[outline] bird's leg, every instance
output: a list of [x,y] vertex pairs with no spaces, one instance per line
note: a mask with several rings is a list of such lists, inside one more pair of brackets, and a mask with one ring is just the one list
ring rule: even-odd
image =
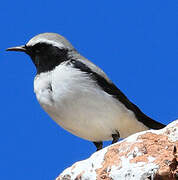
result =
[[96,151],[101,150],[103,145],[102,141],[100,142],[93,142],[97,149]]
[[116,141],[117,143],[120,137],[120,135],[118,131],[116,129],[116,134],[112,134],[112,138],[113,138],[112,144],[116,143]]

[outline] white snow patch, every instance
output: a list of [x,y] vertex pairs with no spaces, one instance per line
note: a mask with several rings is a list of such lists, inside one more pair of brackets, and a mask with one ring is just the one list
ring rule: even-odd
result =
[[147,158],[149,163],[151,163],[157,158],[155,158],[151,156],[150,156]]
[[159,166],[153,163],[148,163],[148,164],[144,162],[140,162],[135,164],[133,163],[129,163],[129,161],[125,160],[123,162],[122,168],[120,169],[117,167],[116,166],[112,166],[111,170],[108,176],[114,180],[122,179],[123,180],[144,180],[148,177],[153,176],[157,171],[159,167]]
[[104,159],[104,157],[107,151],[107,148],[102,149],[102,150],[95,153],[89,158],[85,160],[75,163],[72,167],[68,168],[61,173],[61,177],[63,177],[67,175],[69,175],[71,180],[75,180],[76,177],[80,174],[81,174],[82,179],[96,179],[96,172],[95,170],[102,167],[102,163]]

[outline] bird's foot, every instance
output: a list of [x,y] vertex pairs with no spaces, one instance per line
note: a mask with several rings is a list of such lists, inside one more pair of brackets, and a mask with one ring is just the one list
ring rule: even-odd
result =
[[93,142],[97,149],[96,151],[101,150],[103,145],[103,144],[102,140],[101,142]]
[[117,143],[120,137],[120,135],[118,131],[116,129],[116,134],[112,134],[112,138],[113,138],[112,144],[116,143],[116,141]]

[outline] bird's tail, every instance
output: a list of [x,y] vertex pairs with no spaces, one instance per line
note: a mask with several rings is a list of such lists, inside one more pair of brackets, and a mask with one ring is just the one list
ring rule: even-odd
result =
[[150,118],[147,116],[147,118],[149,118],[149,128],[152,129],[157,129],[155,130],[161,129],[167,126],[165,125]]
[[163,124],[154,120],[146,115],[134,104],[132,104],[134,107],[134,111],[136,116],[138,120],[148,127],[148,128],[157,130],[159,129],[161,129],[167,126]]

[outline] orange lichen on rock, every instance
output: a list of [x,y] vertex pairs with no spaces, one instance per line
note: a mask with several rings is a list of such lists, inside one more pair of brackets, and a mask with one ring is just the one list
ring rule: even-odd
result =
[[[122,143],[114,145],[108,148],[108,150],[106,154],[105,155],[104,160],[102,164],[102,167],[96,170],[98,177],[97,179],[107,179],[105,180],[112,179],[109,177],[109,173],[112,166],[117,166],[118,169],[122,167],[122,162],[121,157],[129,158],[128,157],[131,153],[132,155],[133,159],[130,159],[130,163],[137,163],[141,162],[148,163],[150,160],[150,156],[151,158],[152,156],[151,161],[159,166],[159,169],[157,173],[156,177],[161,176],[165,176],[171,178],[173,178],[178,172],[178,168],[176,163],[178,162],[177,155],[175,159],[175,153],[173,153],[174,148],[178,145],[178,141],[174,142],[174,144],[168,140],[168,136],[163,134],[157,134],[150,132],[148,132],[139,136],[138,137],[136,143],[124,141]],[[170,164],[174,163],[174,169],[172,170],[171,171]],[[137,148],[137,152],[133,152],[136,150]]]
[[56,180],[118,180],[122,179],[139,180],[147,179],[162,180],[178,180],[178,119],[167,126],[167,127],[161,130],[150,130],[143,132],[137,133],[115,144],[105,148],[93,154],[89,159],[75,163],[74,165],[64,171]]

